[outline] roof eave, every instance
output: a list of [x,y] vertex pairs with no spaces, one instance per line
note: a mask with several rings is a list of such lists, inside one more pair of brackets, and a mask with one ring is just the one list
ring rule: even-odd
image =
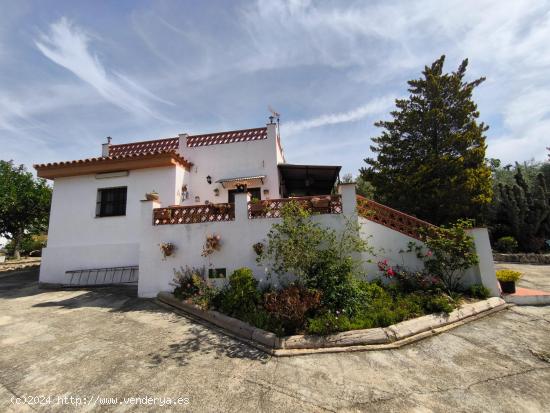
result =
[[58,163],[42,165],[33,165],[37,172],[37,176],[46,179],[53,179],[63,177],[78,176],[99,173],[141,169],[172,166],[180,166],[190,171],[192,164],[180,156],[175,153],[163,153],[138,156],[132,156],[116,158],[97,158],[86,160],[75,161],[66,163]]

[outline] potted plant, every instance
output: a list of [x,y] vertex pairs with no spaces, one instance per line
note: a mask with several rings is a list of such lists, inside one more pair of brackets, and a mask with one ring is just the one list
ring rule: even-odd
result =
[[264,207],[264,206],[260,199],[259,199],[255,197],[251,199],[250,206],[250,210],[253,216],[258,215],[263,211]]
[[258,242],[254,244],[253,244],[252,248],[258,256],[261,256],[263,253],[264,249],[264,245],[262,242]]
[[172,255],[174,252],[176,248],[174,244],[169,242],[165,243],[163,242],[159,244],[160,246],[161,251],[163,254],[164,258],[165,258]]
[[508,269],[502,269],[496,271],[496,276],[499,282],[501,287],[502,293],[511,294],[515,293],[516,291],[515,283],[520,279],[522,275],[520,272]]
[[216,251],[219,251],[221,246],[221,239],[220,235],[213,234],[206,237],[206,241],[203,247],[203,251],[201,255],[205,257],[211,254]]
[[216,209],[220,214],[224,214],[228,211],[230,206],[229,204],[222,203],[218,203],[213,205]]
[[219,188],[215,187],[213,191],[215,196],[219,196],[220,192]]
[[159,194],[154,190],[150,192],[145,194],[145,197],[147,201],[157,201],[161,198],[159,198]]
[[311,199],[312,206],[315,208],[328,208],[330,204],[330,198],[327,196],[323,197],[315,197]]

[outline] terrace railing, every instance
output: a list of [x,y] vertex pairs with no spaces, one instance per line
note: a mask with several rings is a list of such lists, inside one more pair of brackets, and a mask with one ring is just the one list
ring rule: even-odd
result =
[[153,225],[187,224],[213,222],[232,221],[235,219],[235,204],[227,203],[222,204],[214,204],[190,206],[173,206],[162,208],[157,208],[153,210]]
[[248,213],[249,219],[270,218],[279,218],[281,215],[281,209],[285,204],[293,201],[297,202],[312,212],[322,214],[342,214],[342,203],[340,195],[321,195],[319,196],[295,197],[276,199],[264,200],[248,203]]
[[358,195],[357,198],[357,209],[358,215],[375,222],[402,233],[418,240],[422,240],[422,229],[431,229],[436,227],[434,225],[422,220],[389,207]]

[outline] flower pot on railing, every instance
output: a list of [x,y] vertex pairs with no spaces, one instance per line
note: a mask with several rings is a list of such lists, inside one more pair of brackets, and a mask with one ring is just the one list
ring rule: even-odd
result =
[[215,204],[213,205],[217,212],[221,214],[224,214],[228,212],[230,207],[228,204]]
[[145,196],[146,200],[149,201],[157,201],[160,199],[159,194],[155,191],[151,191],[153,192],[146,193]]
[[327,197],[316,197],[311,199],[311,203],[314,208],[319,209],[325,209],[329,207],[330,205],[330,199]]
[[257,200],[253,200],[250,204],[250,211],[252,216],[256,216],[261,215],[264,210],[264,206],[261,201]]

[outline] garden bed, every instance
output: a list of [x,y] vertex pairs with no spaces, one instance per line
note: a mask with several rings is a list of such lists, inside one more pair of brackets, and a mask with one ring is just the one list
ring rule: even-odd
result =
[[303,354],[303,352],[285,350],[316,350],[323,349],[333,351],[347,351],[391,348],[395,348],[440,332],[464,323],[506,308],[506,304],[501,298],[493,297],[486,300],[465,304],[448,314],[432,314],[408,320],[383,328],[374,328],[348,331],[324,336],[308,335],[296,335],[280,337],[273,333],[260,329],[240,320],[212,310],[204,310],[198,305],[180,300],[170,293],[166,292],[160,292],[157,298],[159,302],[181,311],[198,319],[216,325],[233,336],[249,341],[257,347],[273,355],[282,355]]

